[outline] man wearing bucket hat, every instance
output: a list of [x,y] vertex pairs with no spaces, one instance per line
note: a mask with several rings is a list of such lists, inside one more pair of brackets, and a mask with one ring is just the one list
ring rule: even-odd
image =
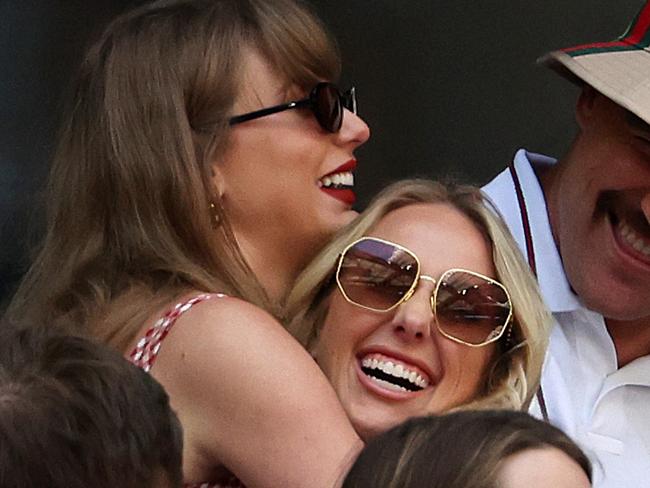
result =
[[564,429],[591,455],[595,470],[595,488],[650,487],[650,6],[647,2],[623,36],[616,41],[584,45],[552,52],[539,61],[582,87],[575,110],[579,131],[566,155],[558,161],[520,149],[512,164],[484,188],[504,217],[539,280],[542,293],[556,320],[544,369],[541,388],[531,411]]

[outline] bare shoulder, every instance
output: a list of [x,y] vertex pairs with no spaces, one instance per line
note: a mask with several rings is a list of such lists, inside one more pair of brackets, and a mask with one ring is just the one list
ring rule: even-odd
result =
[[191,383],[209,381],[210,371],[216,369],[221,373],[230,368],[231,363],[249,359],[252,354],[261,354],[270,348],[283,354],[305,354],[305,352],[274,317],[264,310],[243,300],[227,296],[215,297],[196,304],[179,317],[162,344],[160,352],[152,371],[156,377],[161,373],[173,376],[181,376],[184,382],[188,376],[192,379]]
[[[167,349],[176,350],[185,361],[191,361],[191,355],[202,356],[206,354],[215,359],[213,353],[218,350],[228,355],[249,352],[257,340],[269,340],[287,342],[287,347],[293,348],[295,342],[278,321],[266,311],[241,299],[224,296],[213,298],[197,304],[179,317],[163,347]],[[232,350],[232,346],[243,346],[236,350]]]
[[333,485],[340,468],[359,446],[359,441],[328,382],[307,351],[267,312],[237,298],[215,298],[196,305],[182,315],[163,343],[152,373],[167,388],[172,404],[179,414],[186,433],[185,442],[204,459],[223,464],[235,472],[247,486],[306,486],[306,480],[310,480],[313,487]]

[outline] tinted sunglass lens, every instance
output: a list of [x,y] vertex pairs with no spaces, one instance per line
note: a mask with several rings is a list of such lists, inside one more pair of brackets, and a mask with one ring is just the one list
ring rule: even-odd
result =
[[491,341],[502,334],[509,318],[511,305],[504,289],[499,285],[474,274],[460,271],[455,271],[444,274],[438,286],[435,304],[435,312],[439,328],[443,333],[470,344],[478,345]]
[[343,111],[339,92],[335,85],[328,83],[321,83],[315,88],[315,92],[313,100],[315,115],[320,125],[326,130],[333,133],[337,132],[340,128],[342,124]]
[[372,239],[363,239],[347,250],[342,259],[337,278],[339,286],[346,297],[355,304],[377,310],[385,311],[393,307],[409,292],[418,276],[418,268],[417,261],[409,253],[390,244]]
[[357,107],[356,90],[354,86],[347,91],[341,94],[341,102],[344,108],[357,115]]

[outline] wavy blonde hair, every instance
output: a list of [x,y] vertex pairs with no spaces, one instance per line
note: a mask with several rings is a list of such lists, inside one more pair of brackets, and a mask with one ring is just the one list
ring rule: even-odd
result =
[[326,316],[328,299],[335,286],[332,276],[339,255],[349,243],[367,234],[384,216],[397,209],[415,204],[446,204],[458,210],[473,222],[491,246],[497,278],[509,291],[513,308],[513,327],[510,345],[499,350],[490,366],[484,391],[473,401],[458,408],[503,408],[526,409],[538,387],[552,319],[540,295],[537,284],[508,230],[492,204],[478,188],[467,186],[454,186],[423,180],[406,180],[391,185],[382,191],[356,220],[340,231],[299,276],[287,300],[287,330],[307,348],[313,347]]

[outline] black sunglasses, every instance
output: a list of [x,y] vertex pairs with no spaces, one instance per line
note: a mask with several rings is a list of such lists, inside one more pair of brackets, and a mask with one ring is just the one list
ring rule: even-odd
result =
[[235,116],[229,120],[230,126],[283,111],[296,108],[308,108],[312,110],[322,128],[329,132],[334,133],[338,132],[342,126],[344,108],[356,114],[357,108],[356,96],[354,87],[342,94],[334,84],[327,82],[321,82],[314,87],[307,98],[278,105]]

